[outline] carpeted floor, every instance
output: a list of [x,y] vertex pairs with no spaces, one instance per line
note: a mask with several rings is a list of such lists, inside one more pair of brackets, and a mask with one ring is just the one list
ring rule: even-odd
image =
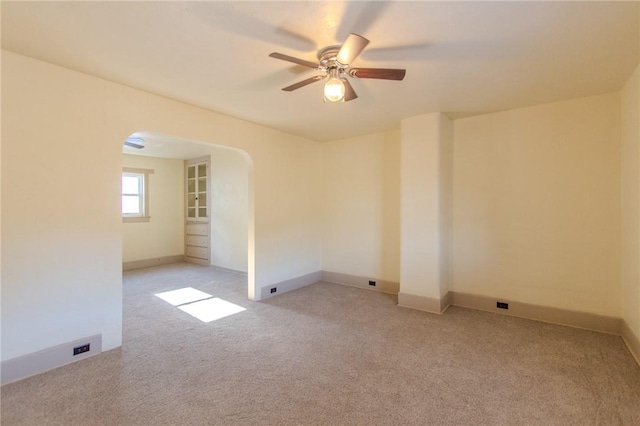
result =
[[[121,348],[1,388],[1,425],[151,425],[262,424],[347,425],[452,424],[566,425],[613,424],[640,425],[640,370],[619,337],[455,307],[440,316],[397,307],[394,296],[322,282],[258,303],[247,301],[245,276],[206,267],[180,264],[127,272],[124,276],[124,342]],[[157,293],[189,286],[241,306],[246,310],[206,324],[153,295]]]

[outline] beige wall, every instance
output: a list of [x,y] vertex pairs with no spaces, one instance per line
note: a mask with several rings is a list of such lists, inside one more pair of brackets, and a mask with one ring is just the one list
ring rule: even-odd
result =
[[211,155],[211,264],[217,266],[238,271],[247,272],[248,228],[248,208],[249,174],[248,163],[239,152],[228,149],[212,149]]
[[155,172],[149,176],[149,209],[151,217],[150,222],[131,222],[122,224],[122,260],[125,262],[184,254],[184,161],[176,159],[169,159],[130,155],[122,155],[122,167],[128,167],[150,169]]
[[622,316],[637,338],[640,339],[640,66],[634,72],[622,91],[622,153],[621,157],[622,217]]
[[262,287],[315,272],[321,269],[321,145],[315,142],[8,52],[2,50],[2,255],[2,361],[95,334],[103,334],[103,349],[107,350],[121,345],[122,321],[122,226],[120,208],[120,181],[123,140],[133,132],[145,131],[238,148],[246,152],[250,161],[249,242],[248,278],[250,282],[249,295],[258,299]]
[[[103,334],[104,350],[120,346],[122,325],[121,271],[123,227],[120,214],[120,180],[123,140],[134,131],[146,131],[237,148],[247,153],[247,268],[251,295],[259,297],[261,288],[322,269],[395,281],[400,279],[400,176],[412,170],[401,170],[400,132],[389,132],[321,144],[4,51],[2,55],[2,360],[9,359],[94,334]],[[433,151],[430,198],[435,204],[427,216],[413,215],[433,231],[426,251],[408,249],[406,261],[423,262],[432,251],[441,258],[433,265],[439,276],[435,290],[418,295],[440,297],[446,282],[447,224],[451,219],[452,290],[556,307],[617,316],[624,315],[638,335],[638,215],[631,210],[622,212],[619,203],[636,210],[640,199],[638,188],[638,72],[622,94],[611,94],[457,120],[454,124],[453,155],[440,147]],[[439,141],[448,138],[444,117],[435,113],[433,121],[442,131]],[[624,115],[622,176],[620,171],[621,109]],[[407,185],[407,197],[423,196],[424,182],[413,190]],[[441,166],[453,158],[452,184]],[[422,162],[414,164],[414,183],[420,183]],[[621,246],[625,261],[622,265],[624,289],[621,285]]]
[[498,297],[535,304],[616,316],[621,316],[620,259],[620,96],[616,93],[456,120],[455,127],[453,189],[453,289],[459,292]]
[[337,272],[398,282],[399,278],[399,190],[400,143],[398,131],[376,134],[323,143],[324,210],[323,233],[323,270]]

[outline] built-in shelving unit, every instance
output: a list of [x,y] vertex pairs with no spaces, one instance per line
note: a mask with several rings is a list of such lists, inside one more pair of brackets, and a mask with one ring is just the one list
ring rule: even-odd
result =
[[186,195],[185,230],[185,260],[189,262],[208,265],[210,262],[210,222],[209,211],[210,189],[210,157],[203,157],[185,161],[185,174],[186,182],[185,191]]

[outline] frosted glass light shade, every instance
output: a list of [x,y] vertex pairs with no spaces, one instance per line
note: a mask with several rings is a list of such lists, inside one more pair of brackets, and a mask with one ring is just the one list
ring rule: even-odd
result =
[[343,82],[339,77],[336,69],[332,69],[330,72],[330,77],[324,87],[324,93],[325,99],[332,102],[336,102],[340,101],[344,98],[345,92],[345,86]]

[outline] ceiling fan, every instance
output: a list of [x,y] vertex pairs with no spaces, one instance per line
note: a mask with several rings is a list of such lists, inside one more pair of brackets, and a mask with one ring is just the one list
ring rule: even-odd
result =
[[407,71],[403,69],[356,68],[350,66],[370,41],[358,34],[350,33],[343,46],[329,46],[320,50],[317,55],[319,63],[316,63],[275,52],[268,56],[291,62],[311,68],[323,71],[324,75],[317,75],[284,88],[283,91],[293,91],[317,81],[329,78],[324,87],[324,100],[333,102],[348,101],[358,98],[356,93],[346,77],[394,80],[403,80]]
[[143,138],[135,136],[130,136],[125,140],[124,145],[132,148],[139,149],[144,149],[145,147],[145,141]]

